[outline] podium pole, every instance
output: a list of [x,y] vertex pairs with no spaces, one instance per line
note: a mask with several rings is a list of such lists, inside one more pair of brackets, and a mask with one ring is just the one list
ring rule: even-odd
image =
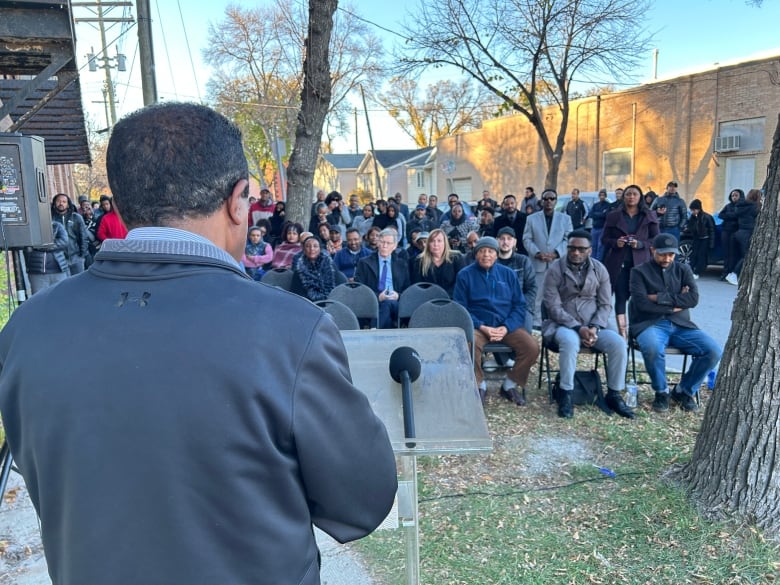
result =
[[417,457],[413,455],[402,455],[401,460],[401,479],[399,489],[402,485],[405,501],[402,509],[398,509],[401,515],[401,522],[405,532],[407,585],[419,585],[419,525],[418,502],[417,467]]

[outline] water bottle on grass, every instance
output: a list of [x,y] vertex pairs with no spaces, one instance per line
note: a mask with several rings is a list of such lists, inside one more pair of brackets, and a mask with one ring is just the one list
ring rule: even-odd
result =
[[626,386],[626,393],[625,402],[628,407],[632,408],[636,408],[638,404],[637,398],[638,392],[638,388],[635,379],[632,377],[628,382]]

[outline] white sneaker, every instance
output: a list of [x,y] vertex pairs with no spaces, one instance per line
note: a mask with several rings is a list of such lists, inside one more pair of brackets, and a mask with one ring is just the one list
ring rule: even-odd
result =
[[699,279],[699,275],[694,273],[693,276],[694,280],[698,280]]
[[732,272],[733,273],[730,273],[726,276],[725,281],[729,283],[736,286],[738,285],[738,278],[736,274]]

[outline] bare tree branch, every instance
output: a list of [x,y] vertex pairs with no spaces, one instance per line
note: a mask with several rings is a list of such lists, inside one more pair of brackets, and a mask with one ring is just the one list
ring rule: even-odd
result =
[[[523,115],[535,128],[547,160],[546,186],[555,188],[568,122],[572,81],[587,81],[588,76],[607,74],[621,78],[629,77],[649,41],[649,36],[640,25],[649,6],[649,0],[423,0],[414,15],[414,22],[405,25],[406,36],[410,38],[398,56],[403,72],[411,73],[432,67],[451,67],[476,81],[500,99],[506,107]],[[556,126],[544,121],[542,109],[553,103],[560,112],[560,121]]]

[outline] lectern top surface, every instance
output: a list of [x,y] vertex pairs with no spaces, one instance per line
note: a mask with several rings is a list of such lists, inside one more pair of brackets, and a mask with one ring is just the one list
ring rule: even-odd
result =
[[[374,410],[385,424],[395,451],[402,454],[434,454],[490,451],[492,445],[480,400],[477,392],[470,352],[463,331],[457,328],[442,328],[341,331],[347,351],[354,384],[366,394]],[[401,386],[390,377],[389,358],[393,351],[402,345],[415,349],[422,362],[420,377],[411,384],[416,434],[415,448],[407,448],[404,433]]]

